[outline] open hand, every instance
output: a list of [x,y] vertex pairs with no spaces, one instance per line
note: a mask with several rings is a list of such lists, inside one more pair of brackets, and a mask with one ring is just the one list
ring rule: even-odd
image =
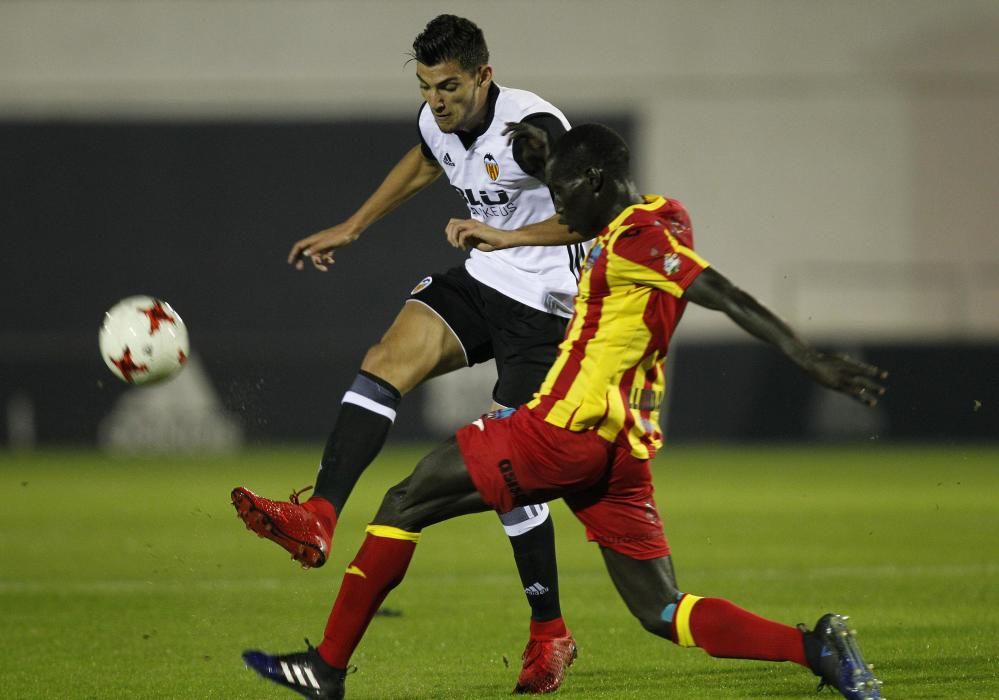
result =
[[507,144],[512,146],[516,140],[522,149],[521,158],[526,171],[532,174],[536,173],[543,177],[547,161],[550,146],[547,133],[541,129],[522,122],[507,122],[502,134],[507,136]]
[[294,265],[297,270],[303,270],[305,260],[309,260],[315,269],[324,272],[335,262],[333,251],[350,243],[358,238],[358,234],[345,224],[339,224],[299,240],[292,247],[288,256],[288,263]]
[[815,352],[804,365],[804,369],[817,381],[827,387],[841,392],[870,407],[875,406],[880,398],[885,394],[886,388],[883,383],[888,377],[888,372],[875,366],[863,363],[841,354],[831,355]]

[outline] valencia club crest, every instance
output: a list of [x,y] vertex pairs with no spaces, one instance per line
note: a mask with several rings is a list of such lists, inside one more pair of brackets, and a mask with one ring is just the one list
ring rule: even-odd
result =
[[500,170],[498,163],[492,154],[487,153],[483,159],[486,171],[491,180],[495,181],[498,178]]

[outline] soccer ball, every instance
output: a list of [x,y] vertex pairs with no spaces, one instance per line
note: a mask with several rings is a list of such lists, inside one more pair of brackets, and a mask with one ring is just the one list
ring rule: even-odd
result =
[[188,334],[184,322],[168,303],[150,296],[132,296],[120,301],[105,313],[104,320],[99,332],[99,344],[102,357],[113,374],[126,383],[138,385],[153,383],[175,375],[183,366],[188,358],[189,346]]

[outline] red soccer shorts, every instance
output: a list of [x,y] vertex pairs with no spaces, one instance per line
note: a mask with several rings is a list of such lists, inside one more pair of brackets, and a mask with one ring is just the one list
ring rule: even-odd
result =
[[505,418],[484,417],[457,431],[457,441],[472,481],[486,504],[502,513],[519,506],[562,498],[586,528],[587,539],[619,553],[641,561],[661,557],[670,553],[655,503],[649,461],[633,457],[627,447],[607,442],[593,431],[573,432],[551,425],[524,407]]

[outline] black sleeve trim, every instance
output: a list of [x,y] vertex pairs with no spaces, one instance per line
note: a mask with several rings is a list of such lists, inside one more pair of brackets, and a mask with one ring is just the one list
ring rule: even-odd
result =
[[541,129],[547,132],[551,143],[565,133],[566,129],[561,120],[553,114],[545,112],[529,114],[521,120]]
[[[552,144],[567,131],[560,119],[553,114],[545,112],[529,114],[520,121],[523,123],[527,123],[546,132],[549,140],[549,144]],[[524,171],[537,178],[537,174],[529,170],[522,161],[523,149],[522,145],[520,141],[515,141],[513,145],[513,157],[515,161]]]

